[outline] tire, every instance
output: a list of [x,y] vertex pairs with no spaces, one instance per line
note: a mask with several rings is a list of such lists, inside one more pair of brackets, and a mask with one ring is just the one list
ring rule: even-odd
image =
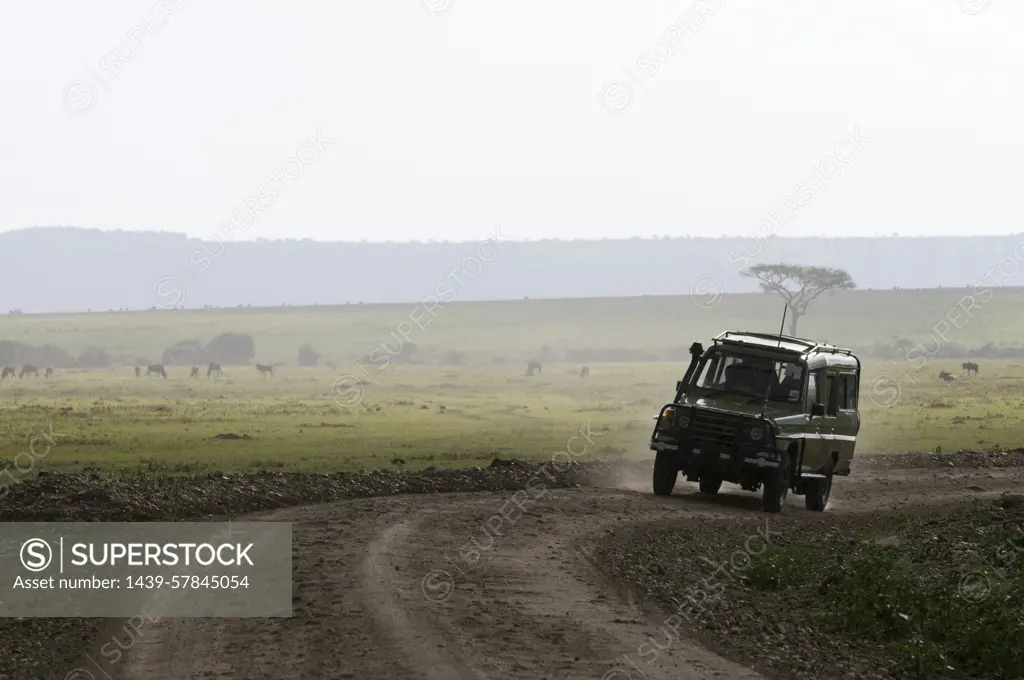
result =
[[783,452],[779,467],[772,469],[764,483],[763,492],[763,511],[771,513],[780,513],[788,495],[789,487],[789,477],[790,457],[788,452]]
[[655,495],[661,495],[666,496],[671,494],[673,490],[678,477],[678,471],[676,467],[674,457],[671,452],[659,451],[656,455],[653,470],[653,490]]
[[709,495],[717,494],[720,489],[723,482],[722,478],[716,474],[712,473],[707,476],[702,476],[699,481],[699,488],[701,493]]
[[809,510],[819,512],[823,512],[827,505],[830,495],[833,483],[835,463],[831,460],[826,471],[826,479],[815,479],[805,495],[805,507]]

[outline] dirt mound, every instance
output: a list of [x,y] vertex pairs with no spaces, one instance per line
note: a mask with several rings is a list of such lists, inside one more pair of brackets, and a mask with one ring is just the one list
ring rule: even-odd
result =
[[441,493],[514,490],[524,488],[531,479],[550,488],[562,488],[614,479],[619,468],[609,463],[538,463],[495,459],[489,468],[442,469],[432,468],[414,472],[391,469],[332,474],[267,472],[248,474],[213,473],[202,476],[160,476],[141,473],[101,474],[57,473],[42,474],[13,488],[0,507],[0,521],[173,521],[231,515],[341,499],[402,494]]
[[1024,447],[1011,450],[979,452],[961,450],[954,453],[892,453],[856,456],[852,464],[854,475],[857,469],[874,470],[924,469],[945,468],[971,468],[976,469],[1018,467],[1024,467]]

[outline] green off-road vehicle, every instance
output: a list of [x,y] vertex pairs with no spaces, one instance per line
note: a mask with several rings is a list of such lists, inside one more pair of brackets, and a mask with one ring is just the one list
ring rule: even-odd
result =
[[799,338],[751,332],[723,332],[706,352],[699,342],[690,347],[691,362],[677,389],[674,401],[661,409],[649,446],[656,453],[653,474],[653,491],[659,495],[671,495],[680,471],[705,494],[716,494],[725,480],[755,493],[763,486],[763,509],[768,512],[780,512],[790,490],[804,497],[809,510],[823,511],[828,503],[834,475],[849,475],[860,423],[858,405],[860,362],[852,351]]

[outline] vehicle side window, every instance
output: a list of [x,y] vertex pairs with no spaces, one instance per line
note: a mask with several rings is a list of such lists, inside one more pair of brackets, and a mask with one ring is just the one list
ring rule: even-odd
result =
[[820,394],[818,386],[818,380],[821,372],[816,371],[808,373],[808,388],[807,392],[808,404],[808,408],[815,403],[820,403]]
[[837,376],[833,374],[828,374],[827,377],[826,389],[824,397],[826,401],[822,402],[826,405],[826,411],[828,415],[833,416],[837,415],[837,389],[836,391]]
[[845,411],[853,411],[857,410],[857,376],[854,374],[845,373],[840,375],[839,409]]

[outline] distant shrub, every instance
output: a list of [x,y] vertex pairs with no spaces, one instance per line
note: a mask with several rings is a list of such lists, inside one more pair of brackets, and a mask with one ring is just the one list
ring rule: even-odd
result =
[[459,365],[465,362],[466,356],[464,352],[453,350],[448,350],[443,352],[440,358],[440,363],[447,365]]
[[199,341],[191,340],[186,340],[177,343],[167,348],[163,353],[161,363],[166,366],[179,365],[196,365],[208,363],[210,360],[208,352]]
[[246,334],[229,332],[219,335],[211,340],[205,348],[210,360],[222,364],[248,364],[255,356],[255,348],[252,336]]
[[79,368],[105,368],[110,367],[113,363],[112,359],[106,350],[102,347],[92,346],[84,349],[79,355],[75,361],[75,366]]
[[314,351],[311,345],[305,344],[299,348],[298,355],[298,364],[301,366],[316,366],[319,362],[320,356],[321,355]]
[[35,364],[41,366],[51,366],[61,368],[71,367],[74,363],[74,359],[71,354],[60,348],[52,345],[45,345],[34,349],[36,350],[33,359]]
[[0,362],[6,366],[18,366],[29,364],[40,366],[52,366],[60,368],[74,367],[75,361],[70,354],[61,348],[50,345],[38,347],[19,342],[0,340]]

